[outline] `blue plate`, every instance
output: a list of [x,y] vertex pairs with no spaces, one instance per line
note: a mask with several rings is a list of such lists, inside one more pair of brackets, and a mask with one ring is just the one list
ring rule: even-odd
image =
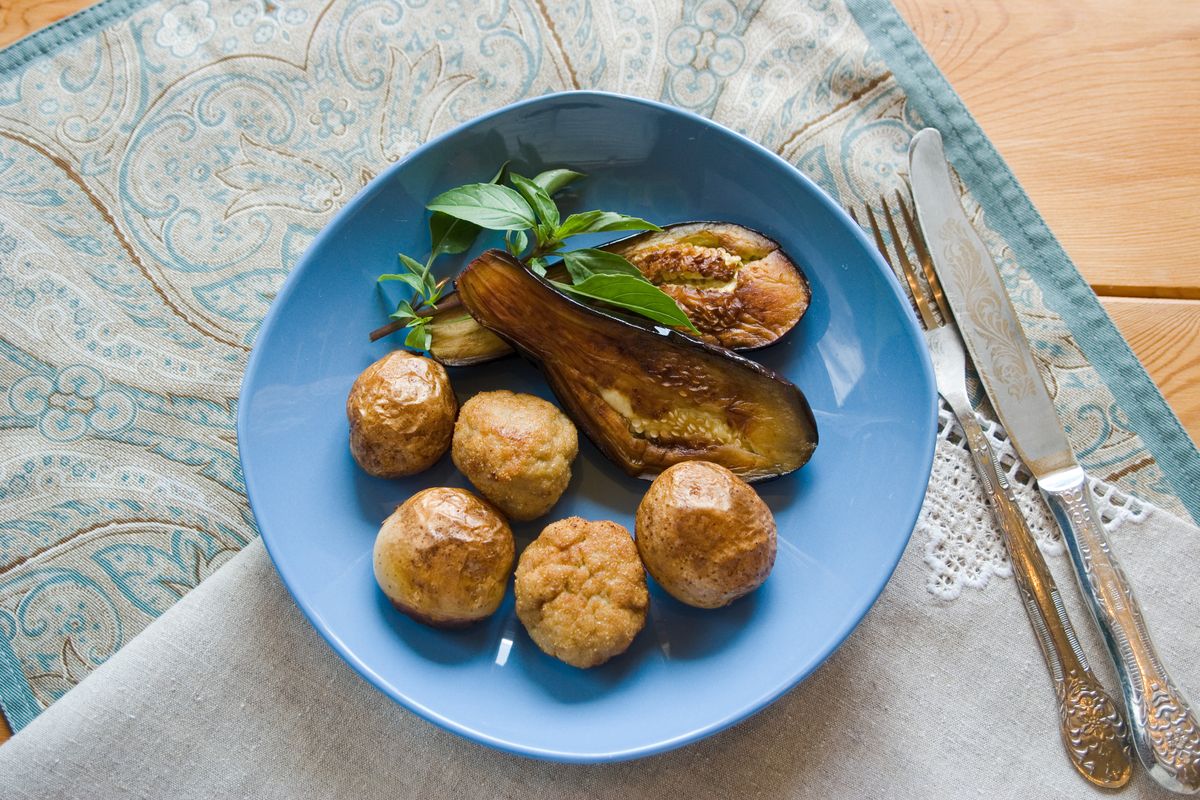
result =
[[[793,687],[829,656],[863,617],[891,575],[914,526],[931,468],[936,422],[935,386],[923,340],[896,280],[858,229],[829,197],[782,159],[706,119],[657,103],[591,91],[538,97],[488,114],[427,144],[370,182],[319,235],[289,277],[265,320],[249,363],[240,398],[238,433],[247,490],[263,539],[283,580],[310,621],[344,659],[388,696],[438,725],[487,745],[535,757],[576,763],[629,759],[677,747],[742,720]],[[811,462],[793,475],[756,485],[778,521],[780,544],[774,572],[761,590],[721,611],[702,611],[681,605],[652,585],[649,621],[628,652],[593,670],[578,670],[542,654],[516,620],[511,593],[494,617],[463,632],[438,632],[394,611],[372,579],[372,544],[381,521],[409,495],[430,485],[467,486],[447,456],[426,473],[399,482],[374,479],[357,468],[349,453],[344,402],[357,373],[400,342],[368,343],[367,332],[384,321],[387,309],[374,278],[395,268],[397,250],[421,257],[428,249],[424,202],[447,187],[488,179],[506,159],[523,175],[563,165],[589,173],[563,201],[568,211],[603,207],[665,223],[698,219],[731,220],[774,237],[803,267],[813,287],[812,305],[798,326],[779,343],[752,355],[801,386],[815,411],[821,441]],[[570,515],[614,520],[632,530],[634,510],[648,483],[626,477],[584,440],[568,492],[541,524]],[[534,367],[514,358],[481,367],[450,370],[459,399],[497,387],[552,397]],[[541,529],[535,524],[515,527],[519,549]],[[446,258],[446,274],[462,265]]]

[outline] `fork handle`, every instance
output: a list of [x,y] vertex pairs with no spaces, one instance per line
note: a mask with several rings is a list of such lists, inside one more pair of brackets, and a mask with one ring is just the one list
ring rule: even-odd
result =
[[966,437],[976,470],[1001,531],[1009,555],[1015,582],[1052,678],[1058,702],[1061,735],[1072,764],[1090,782],[1106,788],[1118,788],[1128,782],[1133,767],[1124,719],[1091,670],[1067,614],[1055,582],[1016,502],[1007,479],[975,415],[967,409],[954,408],[954,413]]
[[1081,468],[1076,466],[1039,479],[1039,487],[1063,532],[1074,564],[1078,581],[1114,661],[1130,719],[1134,748],[1157,783],[1175,792],[1190,794],[1200,791],[1200,724],[1160,661],[1127,578],[1112,553]]

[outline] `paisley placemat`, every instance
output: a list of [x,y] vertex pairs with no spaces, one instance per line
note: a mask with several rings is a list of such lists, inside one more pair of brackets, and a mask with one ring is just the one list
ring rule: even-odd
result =
[[12,727],[21,728],[255,537],[238,462],[234,426],[239,379],[261,319],[287,272],[322,224],[378,171],[430,137],[485,111],[540,92],[590,87],[655,98],[711,116],[783,155],[845,204],[865,205],[902,184],[908,138],[927,123],[941,128],[964,183],[966,202],[998,259],[1080,458],[1094,474],[1171,512],[1197,514],[1200,456],[992,147],[886,2],[685,0],[681,3],[520,0],[231,0],[107,0],[0,53],[0,702]]

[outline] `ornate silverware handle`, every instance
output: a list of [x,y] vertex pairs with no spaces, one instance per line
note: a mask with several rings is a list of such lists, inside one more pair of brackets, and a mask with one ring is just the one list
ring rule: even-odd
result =
[[1061,735],[1073,765],[1088,781],[1107,788],[1119,788],[1129,781],[1132,766],[1125,724],[1118,708],[1091,671],[1064,607],[1055,582],[1011,492],[1011,488],[974,414],[955,408],[955,415],[965,433],[977,471],[1001,529],[1018,589],[1053,680],[1058,702]]
[[1116,665],[1136,751],[1153,778],[1165,788],[1188,795],[1200,791],[1200,729],[1196,717],[1162,665],[1152,643],[1139,608],[1124,573],[1113,556],[1081,468],[1075,467],[1045,476],[1038,484],[1063,532],[1074,563],[1079,584]]

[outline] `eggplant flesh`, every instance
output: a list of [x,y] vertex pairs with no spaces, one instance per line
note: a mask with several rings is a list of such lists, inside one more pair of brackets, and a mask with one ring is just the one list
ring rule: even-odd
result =
[[701,340],[732,349],[753,349],[769,345],[791,330],[806,311],[811,298],[811,289],[801,269],[783,252],[775,241],[752,229],[732,223],[711,221],[682,223],[666,226],[663,230],[641,233],[606,245],[600,248],[624,256],[648,279],[676,301],[699,331]]
[[675,463],[700,459],[723,465],[746,481],[760,480],[792,472],[808,461],[817,445],[816,421],[802,392],[793,384],[760,365],[727,350],[708,345],[665,328],[650,328],[598,311],[560,293],[501,250],[489,250],[474,260],[457,279],[458,292],[465,307],[477,321],[539,365],[549,384],[571,418],[606,455],[630,475],[650,479]]
[[429,353],[435,360],[446,366],[469,366],[488,362],[513,354],[512,348],[495,334],[479,325],[460,305],[439,308],[433,315],[430,325],[431,343]]

